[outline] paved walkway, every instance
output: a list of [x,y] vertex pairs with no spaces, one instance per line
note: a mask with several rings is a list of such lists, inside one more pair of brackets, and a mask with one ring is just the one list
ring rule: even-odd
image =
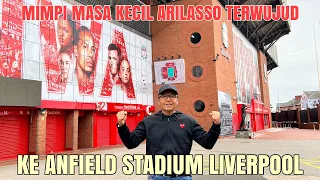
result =
[[[204,149],[195,143],[192,149],[192,154],[203,154],[204,158],[203,165],[205,174],[192,177],[194,180],[217,179],[225,180],[230,179],[250,180],[269,179],[273,180],[284,179],[292,180],[299,179],[320,179],[320,136],[318,136],[319,131],[310,130],[288,129],[276,128],[257,133],[257,139],[243,139],[227,138],[219,139],[213,150],[208,150]],[[291,155],[296,154],[300,154],[300,169],[304,170],[304,176],[299,176],[291,175],[287,176],[283,175],[271,175],[269,168],[265,168],[265,172],[264,175],[209,175],[209,154],[213,154],[217,157],[223,154],[264,154],[269,155],[276,154],[280,155],[289,154]],[[73,154],[83,153],[98,154],[104,155],[107,154],[114,154],[117,158],[117,173],[113,175],[78,175],[78,171],[76,171],[75,175],[50,175],[44,175],[45,160],[41,160],[39,165],[40,175],[32,176],[34,175],[21,176],[17,175],[17,164],[7,165],[0,167],[0,179],[11,179],[15,180],[26,179],[68,179],[90,179],[133,180],[146,180],[148,177],[141,175],[124,175],[122,172],[123,163],[120,161],[125,154],[145,154],[145,144],[142,144],[135,149],[129,150],[121,146],[114,148],[90,149],[74,152]],[[102,159],[102,165],[106,162]],[[215,168],[219,166],[219,164],[215,164]],[[298,136],[303,135],[303,138]]]
[[273,128],[271,129],[265,130],[262,132],[260,132],[256,133],[256,139],[275,140],[320,140],[320,130],[300,129],[291,129],[277,128]]
[[[308,129],[303,129],[285,128],[270,128],[272,129],[268,129],[261,131],[253,133],[255,134],[255,139],[268,140],[320,140],[320,130],[318,129],[314,130]],[[226,137],[223,139],[235,139],[235,136],[228,136],[230,137]]]

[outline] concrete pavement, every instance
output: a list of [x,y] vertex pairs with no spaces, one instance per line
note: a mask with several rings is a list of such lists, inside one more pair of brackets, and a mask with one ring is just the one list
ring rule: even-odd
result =
[[[320,131],[292,129],[283,129],[277,128],[257,133],[257,139],[235,139],[232,137],[223,139],[219,139],[215,146],[212,150],[207,150],[194,143],[192,150],[192,154],[203,154],[204,158],[204,175],[193,176],[194,180],[217,179],[225,180],[232,179],[288,179],[292,180],[297,179],[320,179],[320,139],[314,138]],[[269,168],[265,168],[265,172],[264,175],[209,175],[208,167],[209,163],[208,158],[210,154],[215,154],[217,158],[220,154],[264,154],[269,155],[276,154],[280,155],[289,154],[291,155],[296,154],[300,154],[300,169],[304,170],[304,175],[278,175],[276,176],[271,174]],[[76,175],[44,175],[45,160],[41,160],[39,165],[40,175],[17,175],[17,165],[15,164],[0,167],[0,179],[11,179],[15,180],[26,179],[64,179],[68,180],[73,179],[95,179],[128,180],[126,179],[140,180],[147,179],[147,176],[143,175],[124,175],[122,172],[122,157],[126,154],[145,154],[145,144],[142,144],[135,149],[129,150],[124,147],[115,148],[91,152],[88,154],[114,154],[117,158],[117,173],[113,175],[79,175],[76,170]],[[311,140],[305,139],[309,135],[304,135],[304,139],[299,138],[299,134],[309,134]],[[284,141],[279,136],[286,137]],[[102,164],[104,164],[104,160],[102,158]]]

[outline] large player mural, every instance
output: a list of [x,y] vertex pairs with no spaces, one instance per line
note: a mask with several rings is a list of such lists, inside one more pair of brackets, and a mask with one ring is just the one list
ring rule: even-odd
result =
[[[42,81],[42,95],[43,99],[88,102],[96,102],[100,101],[153,105],[152,87],[151,41],[106,21],[73,21],[71,17],[71,4],[57,0],[0,0],[0,30],[0,76],[38,80]],[[63,5],[68,7],[68,12],[64,21],[62,14],[56,22],[51,20],[45,21],[21,21],[21,5],[35,5],[34,3],[41,5]]]
[[235,67],[237,86],[236,84],[237,91],[238,103],[251,104],[251,100],[254,99],[261,100],[261,95],[259,75],[258,60],[258,56],[257,51],[235,26],[233,26],[233,37],[234,51]]
[[[21,78],[23,62],[22,61],[23,56],[22,52],[23,22],[20,17],[21,17],[21,7],[23,4],[23,0],[5,0],[0,3],[0,18],[1,22],[0,29],[0,76],[3,76],[17,78]],[[11,5],[15,4],[14,9]]]

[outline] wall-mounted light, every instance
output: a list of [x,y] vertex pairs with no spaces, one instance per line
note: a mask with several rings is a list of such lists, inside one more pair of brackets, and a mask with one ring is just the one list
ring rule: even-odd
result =
[[46,109],[40,109],[40,114],[43,115],[46,113]]
[[218,53],[213,61],[214,61],[214,62],[218,60],[219,56],[219,55]]
[[180,59],[181,55],[178,55],[178,59]]
[[166,56],[161,56],[164,57],[164,61],[165,60],[168,58]]
[[171,56],[172,61],[174,58],[174,56]]

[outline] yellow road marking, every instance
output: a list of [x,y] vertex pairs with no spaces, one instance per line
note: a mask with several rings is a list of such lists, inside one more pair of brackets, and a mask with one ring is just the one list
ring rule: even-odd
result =
[[316,161],[308,160],[303,160],[299,162],[312,163],[320,163],[320,161]]
[[320,165],[319,167],[320,161],[320,157],[317,157],[313,158],[309,158],[307,159],[301,158],[300,161],[302,164],[315,168],[320,169]]
[[302,162],[301,163],[306,165],[309,166],[319,169],[320,169],[320,166],[316,166],[310,163]]

